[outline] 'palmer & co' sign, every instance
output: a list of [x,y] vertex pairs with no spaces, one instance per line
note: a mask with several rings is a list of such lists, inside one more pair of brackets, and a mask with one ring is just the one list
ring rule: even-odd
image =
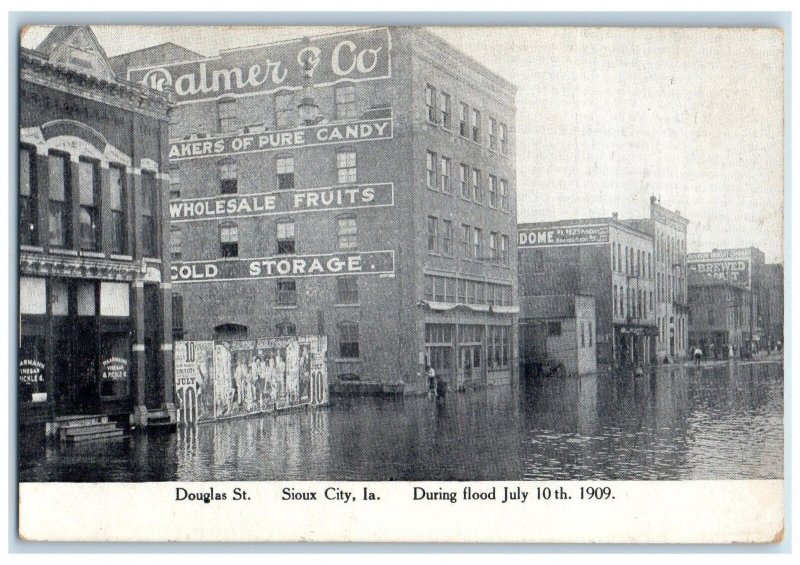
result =
[[281,90],[298,90],[308,83],[317,86],[334,84],[340,81],[354,82],[387,78],[391,77],[391,41],[388,28],[370,29],[306,38],[272,44],[222,51],[219,56],[132,69],[128,70],[128,80],[142,83],[152,89],[172,92],[177,104],[195,103],[223,98],[262,95]]

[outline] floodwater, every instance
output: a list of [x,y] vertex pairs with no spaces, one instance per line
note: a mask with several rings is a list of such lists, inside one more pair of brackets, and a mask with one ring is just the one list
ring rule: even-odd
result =
[[783,375],[782,361],[747,363],[720,363],[709,366],[661,368],[643,376],[620,374],[538,380],[519,387],[497,387],[486,390],[447,394],[446,400],[439,404],[426,398],[337,400],[331,407],[233,420],[181,429],[173,433],[138,434],[125,439],[66,446],[50,443],[20,446],[20,481],[209,481],[232,480],[536,480],[554,479],[661,480],[692,479],[774,479],[783,477]]

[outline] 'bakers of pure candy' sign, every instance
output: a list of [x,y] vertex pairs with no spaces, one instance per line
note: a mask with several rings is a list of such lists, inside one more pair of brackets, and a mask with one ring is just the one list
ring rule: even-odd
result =
[[379,28],[312,37],[272,44],[222,51],[219,56],[128,70],[128,80],[140,82],[153,89],[172,92],[177,104],[193,103],[229,97],[250,96],[274,92],[282,89],[297,90],[309,83],[319,87],[343,81],[354,82],[391,77],[391,41],[388,28]]

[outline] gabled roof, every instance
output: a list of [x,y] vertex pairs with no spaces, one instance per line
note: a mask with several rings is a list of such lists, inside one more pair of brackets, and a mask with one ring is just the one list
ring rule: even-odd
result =
[[73,68],[83,73],[107,80],[115,80],[115,73],[109,63],[107,55],[89,26],[56,26],[37,47],[36,51],[45,57],[52,63]]
[[132,51],[109,58],[109,62],[114,70],[121,75],[126,75],[129,69],[161,65],[172,62],[192,60],[206,57],[202,55],[172,42],[166,42],[161,44]]

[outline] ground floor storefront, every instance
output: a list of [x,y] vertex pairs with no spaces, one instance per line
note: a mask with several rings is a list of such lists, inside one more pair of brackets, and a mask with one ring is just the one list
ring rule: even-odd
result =
[[656,362],[656,342],[657,332],[656,328],[648,326],[614,325],[613,346],[614,361],[617,366],[631,366],[635,367],[651,365]]
[[164,299],[159,284],[136,281],[103,280],[65,276],[21,276],[20,281],[20,301],[18,399],[20,425],[40,431],[54,433],[59,422],[80,417],[95,416],[129,425],[144,425],[158,421],[174,421],[171,342],[164,340],[163,321]]

